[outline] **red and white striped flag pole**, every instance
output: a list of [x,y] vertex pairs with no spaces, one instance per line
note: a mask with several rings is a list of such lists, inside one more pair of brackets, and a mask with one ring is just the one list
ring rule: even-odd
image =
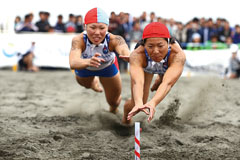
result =
[[140,160],[140,122],[135,122],[135,160]]

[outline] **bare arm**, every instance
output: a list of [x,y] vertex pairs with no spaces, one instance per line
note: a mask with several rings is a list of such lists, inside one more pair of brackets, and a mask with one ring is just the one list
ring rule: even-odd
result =
[[185,59],[185,55],[182,50],[181,52],[175,53],[172,54],[169,59],[170,63],[169,67],[163,77],[162,83],[159,86],[156,93],[153,98],[142,107],[140,109],[142,110],[147,109],[150,111],[144,112],[149,115],[148,120],[150,122],[152,120],[155,113],[155,109],[158,104],[162,101],[169,92],[173,86],[179,78],[180,77],[184,67]]
[[122,58],[127,61],[129,61],[130,51],[124,39],[120,36],[111,34],[110,37],[111,35],[111,42],[110,40],[111,45],[114,49],[112,50],[114,50],[118,53],[120,58]]
[[130,73],[131,79],[132,95],[135,105],[136,106],[143,105],[143,95],[144,81],[144,77],[143,62],[143,58],[141,54],[137,53],[136,49],[131,55],[130,58]]
[[163,77],[162,83],[159,86],[156,93],[152,99],[150,101],[154,106],[158,105],[164,98],[168,93],[172,87],[174,85],[181,75],[184,67],[185,61],[185,55],[182,50],[181,52],[174,54],[170,59],[171,62],[170,63],[169,67]]
[[104,60],[102,58],[98,58],[98,56],[101,56],[100,53],[96,53],[94,56],[89,59],[83,59],[82,60],[81,55],[85,47],[82,34],[78,36],[77,36],[72,39],[72,45],[69,57],[70,68],[73,69],[83,69],[90,66],[95,67],[99,67]]
[[82,69],[87,67],[87,62],[80,58],[82,53],[82,45],[83,45],[81,41],[82,36],[77,36],[72,39],[72,44],[69,57],[70,68],[73,69]]

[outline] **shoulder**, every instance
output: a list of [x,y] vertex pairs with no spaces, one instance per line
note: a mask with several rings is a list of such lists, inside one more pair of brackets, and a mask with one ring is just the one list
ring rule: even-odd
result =
[[77,41],[78,40],[79,41],[83,40],[84,35],[83,37],[84,34],[82,32],[81,34],[77,35],[72,38],[72,40]]
[[179,42],[174,42],[176,43],[171,44],[171,53],[169,59],[171,64],[172,63],[181,63],[183,65],[185,64],[186,58],[184,51],[182,49],[178,43]]
[[109,33],[110,39],[110,44],[117,45],[121,45],[126,44],[126,43],[123,37],[122,36],[116,35]]
[[146,60],[145,50],[143,46],[140,46],[134,50],[130,55],[130,64],[134,64],[139,63],[143,65],[141,66],[145,66]]
[[123,46],[123,47],[128,48],[128,47],[124,39],[122,39],[124,38],[118,35],[116,35],[109,33],[108,33],[110,38],[109,45],[110,52],[111,51],[113,51],[117,49],[118,47],[118,49]]
[[78,35],[73,37],[72,40],[72,47],[75,48],[79,48],[83,49],[85,46],[85,44],[83,38],[83,33],[82,33]]

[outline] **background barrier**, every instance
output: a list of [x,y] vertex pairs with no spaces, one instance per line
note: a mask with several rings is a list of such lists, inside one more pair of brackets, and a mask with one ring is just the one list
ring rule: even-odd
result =
[[35,48],[34,53],[35,55],[34,64],[41,67],[52,67],[69,68],[69,62],[68,58],[71,46],[71,41],[74,35],[76,34],[69,34],[65,35],[61,34],[37,34],[32,34],[0,34],[0,67],[8,67],[17,64],[19,58],[18,54],[23,54],[27,52],[30,48],[33,41],[35,42]]
[[[0,67],[11,67],[17,64],[19,58],[18,54],[22,54],[26,53],[31,46],[31,42],[35,41],[35,49],[34,53],[35,55],[34,64],[40,67],[44,67],[69,68],[69,58],[68,58],[71,46],[71,39],[77,34],[61,34],[57,33],[39,34],[34,33],[32,34],[0,34]],[[229,60],[231,56],[229,49],[219,49],[217,50],[199,50],[193,51],[189,50],[185,50],[186,55],[187,59],[187,66],[192,67],[212,66],[221,69],[227,67]]]

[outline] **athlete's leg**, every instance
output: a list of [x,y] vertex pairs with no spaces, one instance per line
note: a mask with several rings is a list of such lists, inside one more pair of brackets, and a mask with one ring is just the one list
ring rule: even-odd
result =
[[[144,105],[147,101],[149,94],[149,90],[150,86],[153,76],[153,74],[151,74],[144,72],[144,83],[143,98],[143,103]],[[130,112],[135,105],[133,99],[133,95],[132,93],[132,98],[126,101],[124,105],[124,113],[122,121],[123,124],[130,124],[131,122],[131,120],[127,120],[128,113]],[[131,92],[132,90],[132,83],[131,85]]]
[[115,76],[111,77],[100,77],[100,81],[104,89],[105,93],[106,99],[110,107],[110,112],[115,113],[118,111],[117,108],[119,106],[121,99],[121,94],[122,84],[120,76],[120,75],[119,71]]
[[162,81],[163,77],[163,75],[157,75],[157,76],[154,83],[151,88],[151,91],[153,91],[157,90]]
[[99,78],[95,76],[87,77],[80,77],[76,75],[76,79],[79,84],[84,87],[88,89],[90,88],[95,91],[97,92],[101,92],[103,91],[102,87],[101,87],[99,82]]

